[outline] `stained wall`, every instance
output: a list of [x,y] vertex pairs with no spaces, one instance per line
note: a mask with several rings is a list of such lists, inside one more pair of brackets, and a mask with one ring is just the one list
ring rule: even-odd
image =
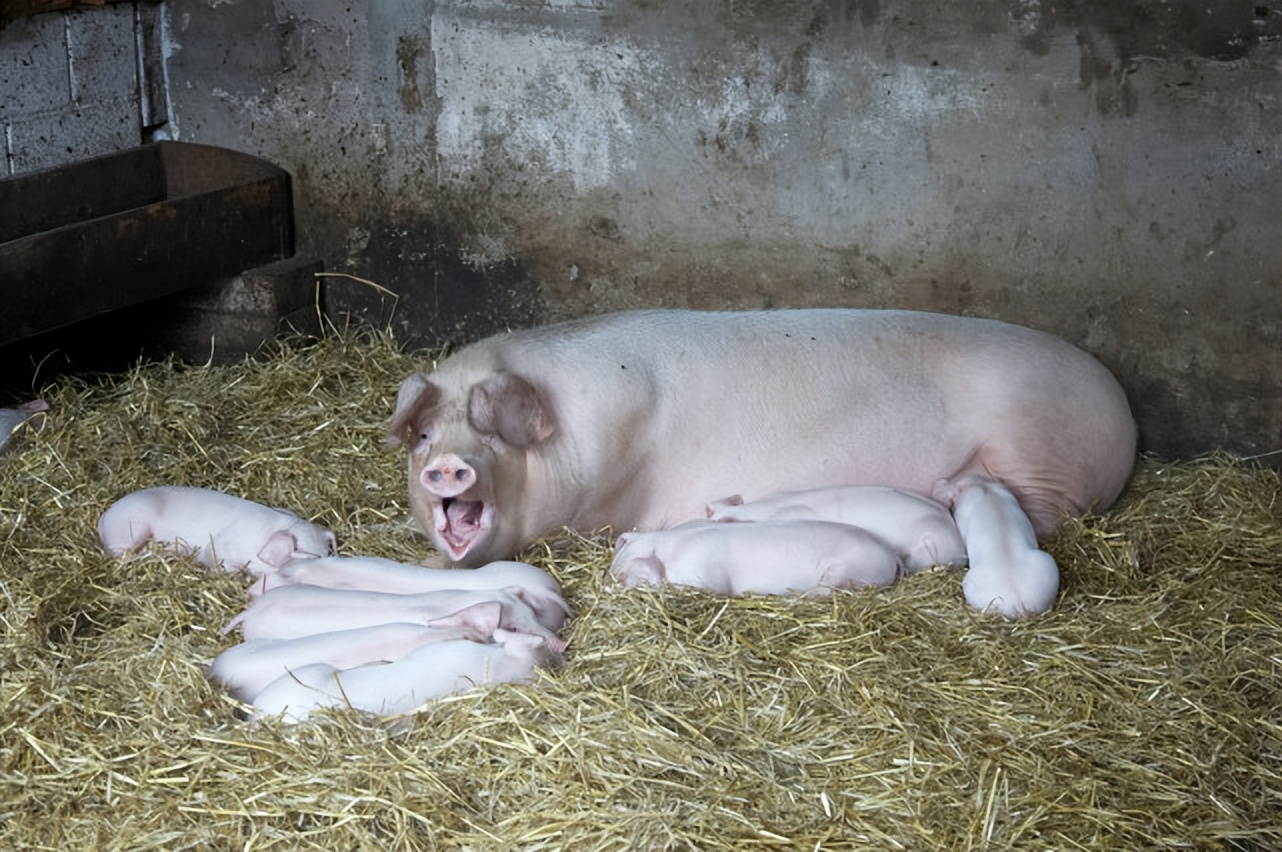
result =
[[469,339],[509,326],[636,306],[723,308],[835,305],[917,308],[996,317],[1050,330],[1095,353],[1121,378],[1136,411],[1144,448],[1184,457],[1222,448],[1250,456],[1282,451],[1282,3],[884,0],[880,2],[625,0],[606,2],[251,0],[167,0],[164,9],[168,136],[258,153],[293,172],[300,248],[323,258],[328,269],[379,284],[329,278],[324,299],[333,316],[356,314],[391,326],[407,340]]

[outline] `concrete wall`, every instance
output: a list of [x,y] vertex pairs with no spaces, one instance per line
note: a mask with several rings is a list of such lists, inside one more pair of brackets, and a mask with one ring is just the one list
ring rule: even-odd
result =
[[168,0],[169,134],[260,154],[294,173],[300,250],[397,293],[396,301],[361,283],[334,280],[327,289],[328,306],[390,323],[402,336],[472,338],[502,327],[645,304],[715,308],[820,305],[920,308],[998,317],[1053,331],[1095,353],[1120,377],[1132,400],[1146,449],[1186,456],[1220,447],[1251,456],[1282,450],[1282,40],[1282,2],[1148,2],[891,0],[856,2],[693,0],[398,2]]
[[5,151],[4,174],[24,173],[139,145],[143,126],[155,124],[144,95],[152,88],[139,85],[140,69],[154,70],[157,66],[146,59],[159,45],[147,36],[160,13],[160,6],[123,4],[70,14],[40,14],[8,20],[10,8],[0,9],[0,19],[6,22],[0,33],[0,118],[3,124]]

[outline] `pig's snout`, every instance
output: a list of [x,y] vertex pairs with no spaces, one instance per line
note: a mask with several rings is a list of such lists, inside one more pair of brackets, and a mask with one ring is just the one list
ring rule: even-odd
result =
[[464,492],[475,484],[477,477],[475,469],[455,454],[449,453],[438,456],[423,469],[420,475],[420,481],[424,488],[434,495],[443,498],[453,497]]

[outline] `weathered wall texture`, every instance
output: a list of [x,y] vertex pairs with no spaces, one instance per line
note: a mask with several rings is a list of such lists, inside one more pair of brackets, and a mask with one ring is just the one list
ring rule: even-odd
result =
[[[3,121],[5,152],[4,175],[23,173],[138,145],[144,107],[139,81],[141,43],[135,36],[136,10],[131,4],[94,9],[92,14],[41,14],[10,21],[0,33],[0,117]],[[156,6],[147,6],[151,18],[158,11]]]
[[395,2],[169,0],[171,135],[258,153],[294,173],[300,250],[323,257],[328,269],[371,279],[399,294],[396,302],[355,281],[329,284],[330,308],[371,314],[405,334],[475,337],[500,327],[639,305],[738,307],[829,305],[920,308],[998,317],[1053,331],[1095,353],[1122,378],[1139,419],[1145,448],[1182,456],[1221,447],[1251,456],[1282,450],[1282,74],[1282,2],[1087,2],[1080,0],[785,2],[670,0]]

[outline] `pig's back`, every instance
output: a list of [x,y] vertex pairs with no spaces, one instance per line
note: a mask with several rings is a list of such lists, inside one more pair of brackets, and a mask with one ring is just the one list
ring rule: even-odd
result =
[[703,516],[705,503],[737,492],[749,500],[774,491],[848,484],[893,486],[928,494],[933,481],[978,466],[1045,507],[1046,515],[1112,502],[1129,472],[1135,441],[1125,398],[1112,376],[1089,355],[1050,335],[997,321],[909,311],[838,309],[751,312],[637,311],[588,318],[501,336],[497,364],[535,382],[552,400],[578,463],[610,482],[612,469],[625,478],[611,493],[594,495],[603,522],[652,529]]

